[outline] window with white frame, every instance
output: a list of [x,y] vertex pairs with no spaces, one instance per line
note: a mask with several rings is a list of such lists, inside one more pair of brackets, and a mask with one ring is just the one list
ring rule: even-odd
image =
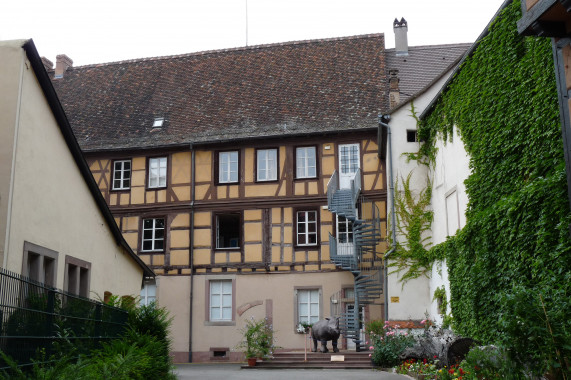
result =
[[157,284],[153,283],[148,282],[150,283],[145,283],[140,293],[140,305],[145,305],[147,306],[156,301],[156,285]]
[[209,319],[211,321],[232,321],[232,280],[210,280]]
[[159,158],[150,158],[149,161],[148,184],[148,188],[155,188],[166,187],[167,171],[167,157],[161,157]]
[[219,152],[219,172],[218,179],[219,183],[234,183],[238,182],[238,151],[231,151],[227,152]]
[[340,145],[340,170],[341,174],[354,174],[359,168],[359,148],[358,144],[347,144],[343,145]]
[[277,149],[261,149],[257,151],[257,181],[268,181],[277,180],[277,173],[278,169],[277,160]]
[[297,211],[296,216],[296,243],[300,246],[317,245],[317,211]]
[[316,147],[297,147],[296,150],[296,178],[316,178]]
[[143,219],[142,234],[142,251],[164,251],[165,221],[163,218],[151,218],[149,219]]
[[119,160],[113,162],[113,179],[112,190],[126,190],[130,188],[131,178],[131,160]]
[[319,289],[297,289],[297,309],[298,319],[297,323],[307,323],[312,324],[320,320],[320,293]]

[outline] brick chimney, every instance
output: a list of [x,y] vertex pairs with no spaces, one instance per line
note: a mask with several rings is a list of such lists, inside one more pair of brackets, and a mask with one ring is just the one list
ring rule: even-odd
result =
[[400,103],[400,95],[399,86],[398,69],[390,69],[389,72],[389,107],[392,108],[396,106]]
[[72,59],[70,58],[66,55],[65,54],[61,54],[56,56],[55,78],[63,78],[65,71],[70,67],[72,67],[73,63]]
[[393,24],[393,28],[395,36],[395,48],[397,56],[408,56],[408,44],[407,33],[408,29],[407,25],[407,21],[403,18],[399,21],[395,18]]

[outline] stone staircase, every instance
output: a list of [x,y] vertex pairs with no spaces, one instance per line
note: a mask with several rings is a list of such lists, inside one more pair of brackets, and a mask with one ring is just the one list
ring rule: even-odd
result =
[[[269,360],[258,361],[256,366],[252,367],[245,365],[242,366],[243,369],[372,369],[373,365],[369,356],[369,352],[358,352],[342,350],[338,353],[327,352],[329,353],[311,352],[307,352],[307,362],[305,359],[304,351],[295,351],[274,353],[274,358]],[[339,359],[343,358],[343,361],[332,361],[332,357]]]

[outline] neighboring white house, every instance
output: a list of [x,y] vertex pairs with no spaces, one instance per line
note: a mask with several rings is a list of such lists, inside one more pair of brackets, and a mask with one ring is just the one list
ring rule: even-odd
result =
[[[396,191],[403,191],[403,183],[412,171],[409,188],[416,197],[430,185],[432,186],[431,208],[434,214],[432,225],[426,236],[430,236],[426,246],[434,246],[444,241],[465,224],[465,214],[467,199],[463,182],[469,174],[468,157],[460,138],[455,131],[452,141],[438,141],[438,149],[435,162],[429,167],[408,159],[405,154],[418,152],[420,145],[417,136],[417,119],[427,107],[443,86],[453,71],[453,67],[412,98],[392,109],[390,125],[391,133],[393,178]],[[437,323],[442,323],[442,317],[439,313],[436,301],[433,301],[435,289],[444,285],[449,298],[449,290],[446,262],[438,262],[433,265],[432,273],[402,283],[401,278],[403,272],[388,274],[388,320],[404,324],[408,321],[418,321],[425,318],[426,314]],[[389,194],[389,210],[391,210],[392,194]],[[403,242],[404,237],[397,235],[397,241]],[[389,273],[394,272],[394,267],[389,267]],[[457,65],[457,60],[452,66]]]
[[120,296],[138,296],[145,277],[153,277],[154,273],[136,256],[123,238],[103,199],[79,148],[72,131],[32,40],[0,41],[0,87],[3,91],[0,95],[0,264],[3,268],[82,296],[93,297],[111,293]]

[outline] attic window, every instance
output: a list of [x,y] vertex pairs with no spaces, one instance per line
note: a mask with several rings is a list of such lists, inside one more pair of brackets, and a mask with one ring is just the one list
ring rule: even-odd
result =
[[163,126],[164,121],[164,117],[157,117],[154,119],[153,128],[158,128]]

